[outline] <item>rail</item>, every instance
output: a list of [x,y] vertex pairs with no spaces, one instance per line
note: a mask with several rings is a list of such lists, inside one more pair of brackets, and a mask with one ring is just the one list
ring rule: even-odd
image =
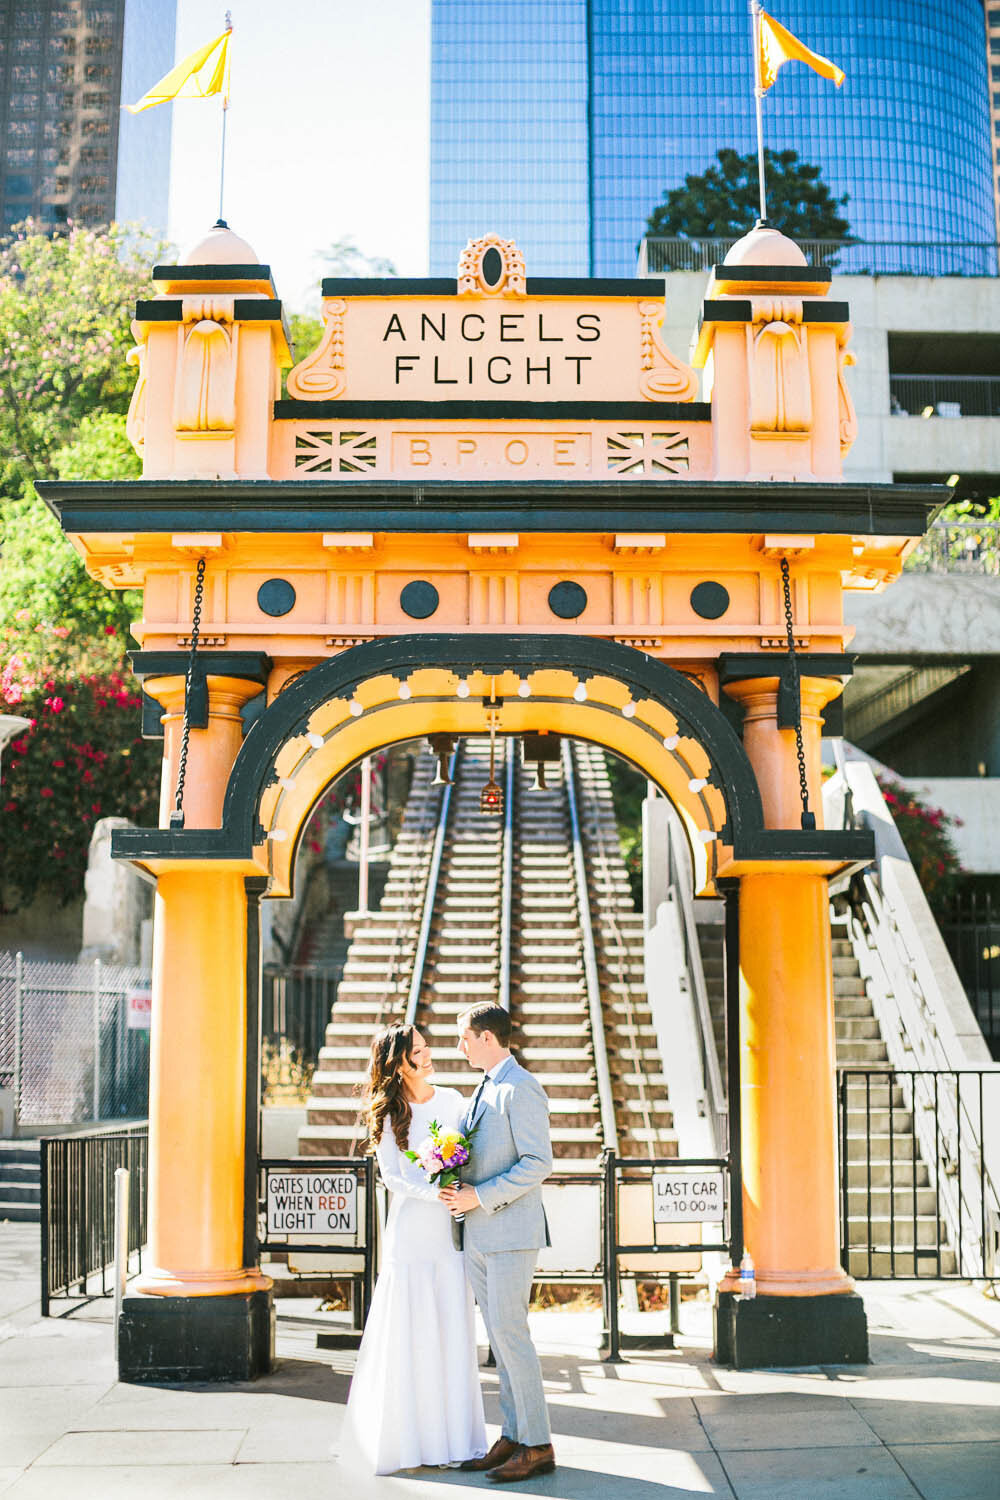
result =
[[890,374],[890,409],[893,416],[938,417],[948,419],[963,417],[1000,417],[1000,377],[976,374],[947,373],[907,374]]
[[[993,242],[965,242],[937,241],[927,242],[800,239],[796,241],[811,266],[829,266],[841,275],[982,276],[996,277],[1000,272],[1000,245]],[[649,236],[640,241],[638,252],[638,275],[656,275],[677,271],[707,271],[723,261],[738,237],[709,237]]]
[[[990,1063],[988,1048],[869,764],[847,760],[837,751],[838,772],[823,786],[827,824],[872,828],[876,837],[876,863],[857,874],[836,897],[887,1049],[889,1069],[899,1075],[948,1076],[978,1071],[1000,1077],[1000,1066]],[[962,1088],[937,1100],[934,1108],[915,1106],[913,1129],[922,1160],[937,1194],[947,1244],[968,1258],[974,1251],[962,1248],[962,1239],[974,1217],[962,1188],[982,1173],[988,1202],[1000,1211],[1000,1086],[985,1100],[985,1117],[972,1108]]]
[[41,1316],[48,1317],[53,1298],[87,1294],[90,1276],[101,1275],[101,1296],[110,1294],[105,1276],[115,1259],[114,1210],[114,1181],[116,1167],[128,1168],[131,1182],[127,1249],[138,1253],[141,1270],[141,1250],[147,1239],[147,1189],[148,1123],[142,1123],[111,1130],[44,1138],[40,1140],[41,1216]]
[[[733,1216],[732,1207],[743,1192],[739,1176],[730,1157],[679,1158],[665,1157],[619,1158],[613,1150],[604,1154],[604,1295],[609,1341],[608,1363],[620,1363],[623,1340],[619,1324],[619,1301],[620,1259],[625,1256],[675,1256],[686,1252],[727,1254],[732,1265],[739,1265],[743,1252],[741,1223]],[[677,1234],[678,1224],[663,1223],[664,1237],[659,1239],[654,1201],[654,1172],[661,1171],[676,1176],[689,1170],[724,1173],[729,1182],[715,1219],[703,1212],[701,1220],[680,1220],[680,1227],[698,1228],[699,1233],[686,1241]],[[625,1186],[650,1186],[649,1217],[642,1216],[652,1232],[650,1240],[644,1243],[621,1243],[619,1193],[624,1172],[631,1181]],[[700,1237],[701,1221],[720,1224],[723,1232],[718,1241],[703,1241]],[[671,1286],[671,1305],[674,1309],[674,1294]]]
[[408,1027],[414,1024],[422,987],[439,880],[445,844],[455,776],[460,763],[462,745],[461,740],[451,754],[448,772],[449,782],[444,788],[437,820],[437,826],[425,890],[423,910],[408,993],[404,1022]]
[[511,932],[513,897],[514,803],[516,782],[515,769],[517,740],[508,737],[505,748],[505,789],[499,949],[498,1002],[506,1011],[510,1012],[511,955]]
[[713,1022],[694,917],[691,880],[683,877],[678,867],[672,826],[668,840],[669,889],[681,915],[681,934],[687,970],[692,989],[708,1114],[716,1150],[729,1149],[729,1107],[720,1066]]
[[[844,1068],[838,1070],[838,1100],[841,1144],[842,1264],[866,1279],[908,1278],[928,1274],[937,1279],[988,1279],[1000,1275],[1000,1202],[981,1147],[990,1121],[1000,1111],[1000,1073],[993,1069]],[[863,1193],[864,1213],[851,1212],[851,1187]]]
[[617,1154],[618,1136],[605,1034],[603,1012],[583,848],[575,787],[574,763],[569,742],[563,737],[561,751],[566,786],[573,847],[573,860],[582,943],[584,969],[593,1044],[603,1143],[605,1149]]

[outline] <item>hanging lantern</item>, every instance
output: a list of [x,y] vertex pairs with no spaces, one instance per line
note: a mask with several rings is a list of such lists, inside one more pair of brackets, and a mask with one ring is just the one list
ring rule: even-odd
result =
[[489,778],[480,793],[480,812],[489,815],[503,814],[504,794],[495,777],[495,739],[499,708],[491,706],[488,711],[488,718],[490,734],[490,755]]
[[503,792],[500,786],[491,776],[490,780],[482,788],[480,798],[480,811],[485,814],[503,814]]

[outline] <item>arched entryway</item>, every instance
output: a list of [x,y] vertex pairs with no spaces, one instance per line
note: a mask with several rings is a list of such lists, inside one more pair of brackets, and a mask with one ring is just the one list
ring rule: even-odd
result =
[[[671,799],[687,834],[697,894],[739,891],[742,1040],[740,1055],[746,1227],[765,1296],[842,1298],[852,1290],[838,1263],[831,996],[826,880],[840,835],[768,828],[757,773],[741,740],[703,687],[677,670],[627,647],[579,636],[424,635],[363,644],[302,673],[285,687],[251,727],[223,783],[215,776],[220,827],[124,831],[118,845],[158,877],[151,1068],[151,1264],[139,1290],[167,1297],[258,1298],[268,1287],[255,1264],[257,1061],[253,1040],[257,998],[259,899],[290,894],[297,842],[323,789],[361,757],[395,742],[432,734],[481,735],[491,719],[501,735],[545,730],[599,744],[632,762]],[[209,727],[191,733],[189,777],[211,776],[219,764],[212,736],[230,733],[234,680],[208,678]],[[146,692],[169,701],[177,679],[146,678]],[[168,767],[179,753],[180,719],[165,725]],[[176,1204],[185,1197],[199,1212],[177,1215]]]

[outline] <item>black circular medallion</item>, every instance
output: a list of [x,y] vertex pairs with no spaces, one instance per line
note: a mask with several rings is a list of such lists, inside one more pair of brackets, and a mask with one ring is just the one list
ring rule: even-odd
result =
[[700,618],[711,620],[718,619],[727,612],[730,602],[730,595],[724,586],[714,581],[705,581],[695,586],[690,595],[691,607]]
[[496,247],[492,246],[486,250],[482,260],[482,277],[488,287],[495,288],[500,282],[503,275],[503,261],[499,251]]
[[556,616],[563,619],[577,619],[587,606],[588,598],[585,588],[573,581],[561,581],[551,588],[548,595],[549,607]]
[[433,584],[424,580],[414,580],[404,586],[400,595],[400,605],[406,615],[415,619],[425,619],[434,614],[439,604],[439,592]]
[[260,610],[271,617],[279,617],[288,614],[296,603],[296,591],[288,581],[280,578],[273,578],[264,582],[259,588],[257,594],[257,600]]

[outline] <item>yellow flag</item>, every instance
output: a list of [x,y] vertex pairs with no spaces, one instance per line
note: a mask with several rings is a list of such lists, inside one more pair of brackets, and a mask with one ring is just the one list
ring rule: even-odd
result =
[[765,91],[775,83],[780,67],[787,61],[800,60],[822,76],[832,80],[838,87],[844,82],[845,74],[836,64],[809,49],[789,31],[761,10],[759,14],[759,74],[761,91]]
[[177,98],[202,98],[221,93],[228,101],[230,61],[229,57],[231,30],[227,30],[219,36],[192,53],[180,62],[147,92],[136,104],[126,106],[130,112],[137,113]]

